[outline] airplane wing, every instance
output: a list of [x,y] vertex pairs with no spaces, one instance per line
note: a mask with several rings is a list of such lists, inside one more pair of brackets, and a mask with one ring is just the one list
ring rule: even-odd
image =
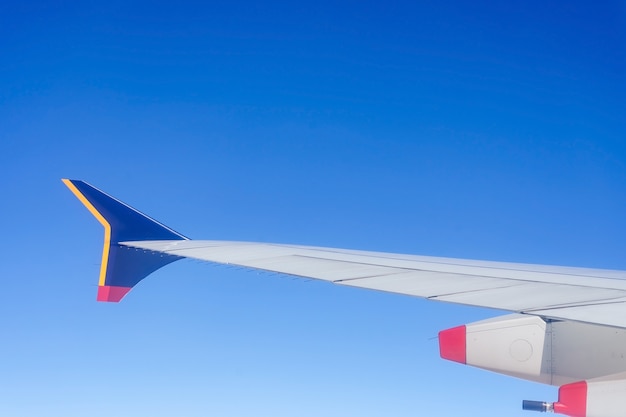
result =
[[126,241],[119,244],[131,248],[138,248],[170,255],[327,281],[337,284],[403,294],[441,301],[536,315],[626,328],[626,315],[618,313],[626,310],[626,272],[606,270],[481,261],[396,254],[304,246],[260,243],[198,240],[174,241]]
[[618,417],[626,405],[626,271],[619,271],[470,260],[279,244],[205,240],[192,240],[82,181],[63,179],[66,185],[106,229],[97,300],[118,302],[140,281],[156,269],[179,259],[188,258],[327,281],[335,284],[409,295],[433,300],[509,311],[516,314],[448,329],[440,333],[440,351],[443,358],[521,378],[560,386],[559,401],[553,403],[527,402],[524,408],[542,411],[553,411],[575,417]]

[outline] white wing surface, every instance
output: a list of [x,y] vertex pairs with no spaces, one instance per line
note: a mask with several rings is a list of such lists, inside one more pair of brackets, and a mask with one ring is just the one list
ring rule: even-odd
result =
[[194,259],[328,281],[337,284],[415,296],[440,301],[476,306],[562,319],[626,328],[626,281],[626,272],[620,271],[468,260],[289,245],[244,242],[189,240],[119,242],[123,246]]

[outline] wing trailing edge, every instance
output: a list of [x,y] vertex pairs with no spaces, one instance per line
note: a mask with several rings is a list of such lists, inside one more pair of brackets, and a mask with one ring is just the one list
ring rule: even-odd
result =
[[119,244],[119,242],[134,240],[188,240],[188,238],[83,181],[77,180],[63,179],[62,181],[79,200],[104,227],[104,240],[102,258],[98,286],[97,300],[105,302],[118,302],[140,281],[151,273],[164,266],[182,258],[178,256],[130,248]]

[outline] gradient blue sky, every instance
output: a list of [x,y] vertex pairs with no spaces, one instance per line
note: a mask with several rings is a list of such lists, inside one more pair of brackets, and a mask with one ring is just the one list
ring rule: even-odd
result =
[[439,360],[435,336],[439,330],[499,314],[491,311],[183,261],[172,264],[147,278],[118,305],[95,303],[103,229],[60,182],[62,176],[86,180],[192,238],[282,242],[455,257],[626,269],[626,2],[528,1],[510,6],[509,2],[212,2],[6,2],[0,5],[0,178],[3,192],[0,277],[2,284],[0,364],[0,414],[10,416],[369,416],[529,416],[521,410],[521,399],[555,400],[557,390]]

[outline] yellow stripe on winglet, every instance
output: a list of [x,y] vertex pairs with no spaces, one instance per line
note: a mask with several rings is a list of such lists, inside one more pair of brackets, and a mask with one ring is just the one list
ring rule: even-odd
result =
[[111,235],[111,227],[108,222],[76,187],[69,179],[62,179],[63,182],[70,190],[91,213],[103,226],[105,230],[104,237],[104,244],[99,280],[99,286],[105,286],[105,281],[108,261]]

